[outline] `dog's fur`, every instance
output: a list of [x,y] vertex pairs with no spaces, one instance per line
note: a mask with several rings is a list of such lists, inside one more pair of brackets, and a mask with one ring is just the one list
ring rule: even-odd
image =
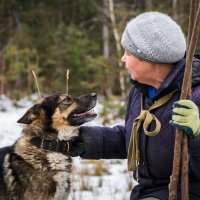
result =
[[74,98],[65,94],[55,94],[39,100],[38,102],[28,110],[22,118],[17,121],[20,123],[26,124],[24,128],[22,137],[17,140],[14,145],[0,149],[0,199],[5,200],[57,200],[66,200],[69,194],[70,188],[70,176],[72,160],[70,156],[70,150],[74,148],[65,141],[73,141],[78,134],[77,126],[93,119],[97,115],[91,110],[96,104],[96,100],[97,98],[95,94],[85,95]]

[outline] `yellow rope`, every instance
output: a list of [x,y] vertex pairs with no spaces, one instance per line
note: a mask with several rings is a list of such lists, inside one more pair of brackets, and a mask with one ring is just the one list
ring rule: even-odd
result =
[[[174,91],[164,96],[154,103],[149,109],[150,110],[144,110],[143,107],[143,102],[141,99],[141,110],[140,114],[135,120],[133,124],[131,136],[129,144],[128,153],[128,170],[131,171],[135,171],[136,167],[136,163],[138,163],[140,158],[139,157],[139,130],[141,126],[142,122],[143,124],[143,129],[146,135],[150,136],[154,136],[158,134],[159,133],[161,128],[161,124],[159,120],[156,117],[156,116],[149,112],[156,108],[160,107],[170,100],[173,95]],[[155,121],[155,129],[152,131],[148,131],[148,129],[149,125],[154,121]]]

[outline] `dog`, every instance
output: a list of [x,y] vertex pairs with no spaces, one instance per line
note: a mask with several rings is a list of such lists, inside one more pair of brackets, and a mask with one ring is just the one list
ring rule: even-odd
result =
[[77,97],[72,97],[65,94],[57,93],[38,100],[17,122],[20,123],[25,124],[21,137],[11,146],[2,148],[0,151],[0,199],[3,200],[63,200],[68,198],[70,191],[70,177],[73,151],[74,151],[77,144],[83,145],[79,140],[79,134],[78,127],[84,123],[92,120],[97,116],[93,109],[96,105],[97,97],[95,93],[84,95]]

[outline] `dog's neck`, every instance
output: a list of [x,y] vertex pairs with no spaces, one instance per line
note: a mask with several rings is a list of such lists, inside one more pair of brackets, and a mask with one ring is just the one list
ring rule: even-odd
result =
[[67,155],[69,151],[69,141],[71,138],[72,140],[74,136],[78,136],[78,129],[77,127],[73,127],[73,128],[67,130],[61,129],[63,130],[59,130],[57,134],[58,134],[56,139],[44,139],[44,137],[40,136],[35,136],[30,138],[29,142],[34,146],[43,151],[47,151],[56,152],[63,153],[61,154]]
[[70,137],[77,136],[79,132],[77,126],[65,126],[58,128],[60,129],[56,129],[49,127],[48,128],[48,129],[43,127],[28,125],[23,128],[23,133],[25,136],[32,137],[39,137],[44,138],[50,140],[68,140]]
[[78,136],[79,130],[78,132],[78,127],[69,127],[65,128],[59,129],[58,134],[58,136],[57,136],[59,140],[67,140],[71,138],[71,137]]
[[62,154],[67,155],[69,151],[69,141],[61,140],[46,140],[39,137],[35,137],[31,138],[29,142],[34,146],[43,151],[48,151],[62,153]]

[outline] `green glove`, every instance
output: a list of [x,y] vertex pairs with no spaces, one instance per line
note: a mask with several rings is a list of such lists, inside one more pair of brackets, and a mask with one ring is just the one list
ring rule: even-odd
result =
[[179,129],[182,129],[184,133],[191,137],[196,135],[200,134],[200,126],[199,111],[198,106],[197,108],[196,104],[189,100],[180,100],[176,102],[175,102],[173,106],[172,120],[169,121],[169,123]]

